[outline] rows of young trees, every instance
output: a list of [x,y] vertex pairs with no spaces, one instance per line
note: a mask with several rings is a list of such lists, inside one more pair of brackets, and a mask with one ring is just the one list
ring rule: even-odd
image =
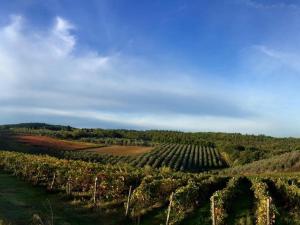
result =
[[228,215],[232,212],[232,203],[239,200],[240,189],[244,182],[251,182],[254,195],[256,224],[263,224],[272,225],[276,219],[275,215],[276,211],[275,206],[270,194],[267,180],[274,183],[277,190],[284,196],[288,196],[289,200],[295,207],[299,207],[299,188],[295,182],[300,178],[296,176],[288,180],[282,180],[275,177],[264,178],[250,177],[234,177],[220,176],[197,173],[188,173],[174,172],[165,168],[158,170],[146,168],[139,169],[125,164],[113,165],[106,165],[78,160],[65,160],[47,156],[41,156],[19,153],[0,151],[0,169],[8,171],[36,185],[44,186],[49,190],[63,192],[83,203],[96,208],[103,208],[109,203],[124,209],[124,217],[138,223],[159,208],[168,225],[182,224],[183,220],[195,213],[196,209],[205,206],[211,195],[211,222],[215,225],[227,224]]
[[227,166],[221,155],[217,149],[212,147],[195,145],[171,144],[165,144],[148,153],[139,156],[132,160],[126,160],[134,166],[142,167],[148,165],[157,168],[165,166],[165,167],[169,167],[177,171],[200,171],[217,168],[223,168]]

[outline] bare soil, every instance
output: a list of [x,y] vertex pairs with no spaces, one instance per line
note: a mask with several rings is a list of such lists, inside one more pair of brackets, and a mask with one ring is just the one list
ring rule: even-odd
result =
[[74,141],[62,140],[50,137],[44,136],[25,135],[21,135],[19,136],[15,136],[14,138],[19,142],[24,144],[33,146],[38,147],[42,147],[51,149],[72,150],[81,150],[95,147],[96,148],[101,147],[101,145],[93,144],[94,143],[89,143]]

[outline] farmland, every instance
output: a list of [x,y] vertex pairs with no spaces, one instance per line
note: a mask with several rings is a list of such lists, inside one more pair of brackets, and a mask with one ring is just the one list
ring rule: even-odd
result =
[[65,150],[82,150],[92,148],[96,148],[101,147],[98,145],[89,143],[81,142],[69,141],[65,140],[61,140],[45,136],[22,135],[17,135],[19,136],[14,136],[10,138],[18,142],[29,146],[33,146],[43,148],[47,148]]
[[[42,210],[39,201],[44,202],[49,198],[55,213],[53,224],[76,224],[75,220],[85,224],[102,223],[114,225],[157,225],[161,224],[208,225],[231,225],[235,224],[256,225],[274,224],[285,225],[298,225],[300,221],[300,185],[299,150],[276,150],[274,156],[257,160],[253,162],[235,166],[227,150],[209,141],[186,141],[161,142],[137,139],[128,139],[105,137],[89,139],[83,138],[75,139],[63,139],[54,135],[38,135],[37,129],[28,133],[9,130],[2,131],[0,137],[0,168],[1,172],[0,181],[0,218],[13,224],[29,224],[33,215],[38,215],[45,220],[49,219],[49,210]],[[248,151],[239,146],[234,148],[240,149],[243,154]],[[21,190],[26,191],[30,199],[23,196]],[[9,206],[16,209],[12,215]],[[62,205],[68,211],[61,211]],[[9,189],[10,184],[15,189]],[[75,219],[81,214],[81,219]]]
[[0,172],[0,194],[0,225],[1,223],[1,218],[5,217],[9,221],[13,224],[25,224],[33,219],[33,215],[39,215],[45,224],[51,221],[51,216],[50,210],[52,209],[55,224],[75,224],[73,225],[82,224],[93,225],[95,222],[109,224],[110,219],[105,221],[94,213],[84,208],[77,207],[66,200],[63,195],[49,193],[43,187],[34,187],[29,183],[25,182],[20,179],[17,179],[13,176],[6,173]]
[[137,146],[117,145],[113,145],[102,143],[98,144],[87,142],[78,141],[70,140],[65,140],[52,137],[35,135],[6,133],[0,132],[0,147],[8,149],[19,149],[25,151],[31,151],[35,149],[38,153],[48,152],[49,150],[58,151],[80,151],[96,153],[103,154],[110,154],[119,156],[123,156],[141,154],[151,151],[154,147],[146,146]]
[[79,151],[96,152],[101,154],[124,155],[129,155],[142,154],[151,151],[153,147],[137,146],[128,146],[114,145],[96,144],[92,143],[75,141],[65,140],[44,136],[27,135],[19,135],[11,138],[18,142],[22,144],[28,145],[30,147],[34,146],[35,147],[43,148],[60,150],[69,151]]
[[[156,220],[159,224],[164,222],[169,211],[169,224],[179,224],[183,221],[188,221],[199,215],[209,224],[214,220],[216,224],[239,224],[235,221],[248,221],[247,224],[252,224],[255,220],[257,225],[272,224],[279,217],[283,224],[299,224],[299,217],[297,213],[299,208],[299,173],[281,178],[270,176],[261,176],[249,177],[241,176],[235,177],[185,173],[176,173],[169,171],[150,171],[146,169],[138,169],[128,166],[107,166],[99,164],[68,160],[61,160],[46,156],[37,156],[20,153],[16,153],[1,151],[0,156],[0,168],[28,182],[52,192],[64,193],[70,199],[84,207],[99,209],[105,214],[115,210],[123,211],[123,218],[126,223],[141,224]],[[235,205],[240,197],[246,199],[249,194],[253,196],[248,203],[241,208],[242,212],[236,212],[237,206]],[[278,212],[283,212],[287,207],[291,213],[279,215]],[[285,205],[279,201],[286,199]],[[210,210],[211,206],[214,213],[211,215]],[[126,217],[126,208],[128,208]]]
[[0,225],[300,225],[300,78],[300,0],[127,0],[0,0]]
[[[29,135],[14,135],[5,133],[7,134],[0,136],[5,149],[17,150],[18,148],[23,149],[24,152],[31,152],[43,154],[43,153],[55,156],[59,156],[63,158],[88,160],[98,161],[102,163],[127,163],[133,166],[140,167],[147,165],[154,168],[167,167],[177,171],[201,171],[205,170],[223,168],[228,166],[221,154],[216,148],[210,146],[175,144],[158,144],[154,147],[143,146],[113,145],[95,144],[91,143],[66,140],[43,136]],[[14,144],[8,148],[5,144],[6,141],[8,145]]]
[[91,152],[95,152],[101,154],[109,154],[119,156],[123,156],[134,155],[143,154],[149,152],[153,149],[152,147],[138,146],[127,146],[113,145],[111,146],[104,146],[99,148],[95,148],[87,149],[84,151]]
[[63,140],[80,141],[105,145],[154,146],[158,144],[186,144],[202,146],[207,146],[216,148],[222,152],[226,158],[226,162],[232,166],[238,166],[250,163],[261,159],[265,159],[300,149],[300,138],[278,138],[262,135],[244,135],[237,133],[224,133],[202,132],[193,133],[187,132],[151,130],[147,131],[126,130],[112,129],[81,129],[63,126],[35,123],[29,124],[21,124],[0,126],[0,130],[7,131],[13,134],[34,135],[44,136],[58,138]]
[[141,167],[148,165],[154,168],[164,167],[165,166],[177,171],[179,170],[184,171],[196,171],[208,169],[219,168],[226,167],[226,163],[222,158],[219,151],[212,147],[193,145],[171,144],[169,145],[164,145],[156,149],[151,152],[144,154],[130,161],[128,161],[131,165]]
[[1,147],[8,148],[12,148],[17,147],[25,150],[28,149],[37,149],[44,150],[51,149],[55,150],[72,151],[76,151],[89,149],[94,148],[99,148],[105,146],[102,144],[97,144],[77,141],[69,140],[65,140],[47,136],[34,135],[24,134],[19,134],[8,132],[0,132]]

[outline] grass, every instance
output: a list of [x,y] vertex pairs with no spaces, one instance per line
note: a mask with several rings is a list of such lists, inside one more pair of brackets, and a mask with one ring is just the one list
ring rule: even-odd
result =
[[227,222],[228,225],[255,225],[254,220],[255,222],[254,215],[254,201],[255,203],[254,195],[250,188],[251,188],[251,186],[250,182],[245,182],[241,185],[240,190],[240,194],[235,199],[232,203],[232,208],[229,213],[229,216]]
[[107,146],[99,148],[93,148],[86,151],[93,152],[95,152],[101,154],[108,154],[124,156],[130,155],[134,155],[146,153],[152,150],[153,148],[154,147],[136,146],[125,146],[117,145],[113,145],[111,146]]
[[34,214],[40,216],[45,224],[51,224],[51,207],[53,212],[54,225],[94,225],[96,224],[117,225],[123,224],[124,217],[120,216],[120,212],[115,211],[111,213],[101,214],[101,218],[99,212],[94,212],[89,209],[84,208],[73,205],[63,199],[61,195],[46,192],[43,188],[38,187],[34,187],[6,173],[0,172],[0,221],[9,221],[13,225],[25,225],[32,224]]
[[166,222],[166,207],[162,207],[155,209],[145,215],[141,218],[141,222],[140,225],[156,225],[165,224]]
[[197,208],[193,214],[183,220],[181,224],[186,225],[210,225],[212,224],[211,220],[210,209],[210,204],[208,201],[206,204],[201,207]]

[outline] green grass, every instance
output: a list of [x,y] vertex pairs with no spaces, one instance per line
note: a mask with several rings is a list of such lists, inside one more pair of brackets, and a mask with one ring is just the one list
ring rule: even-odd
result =
[[48,193],[42,188],[38,187],[34,187],[6,173],[0,172],[0,225],[2,220],[8,221],[13,225],[25,225],[32,224],[33,215],[38,215],[45,221],[49,221],[44,224],[51,222],[51,215],[50,204],[53,211],[53,219],[55,225],[96,225],[94,224],[117,225],[124,224],[124,217],[120,216],[120,212],[115,211],[108,214],[101,213],[101,218],[99,212],[93,212],[89,209],[84,208],[73,205],[63,199],[61,195]]
[[184,225],[210,225],[212,224],[211,220],[210,209],[210,204],[208,201],[206,204],[199,208],[195,210],[195,212],[183,220],[181,224]]
[[254,204],[255,200],[254,199],[254,195],[250,188],[251,188],[251,186],[250,182],[244,182],[241,186],[239,195],[236,197],[232,203],[232,209],[230,210],[227,222],[228,225],[254,225],[254,220],[255,222],[254,215]]
[[140,225],[156,225],[165,224],[166,220],[166,207],[161,207],[156,209],[155,209],[141,218],[141,222]]

